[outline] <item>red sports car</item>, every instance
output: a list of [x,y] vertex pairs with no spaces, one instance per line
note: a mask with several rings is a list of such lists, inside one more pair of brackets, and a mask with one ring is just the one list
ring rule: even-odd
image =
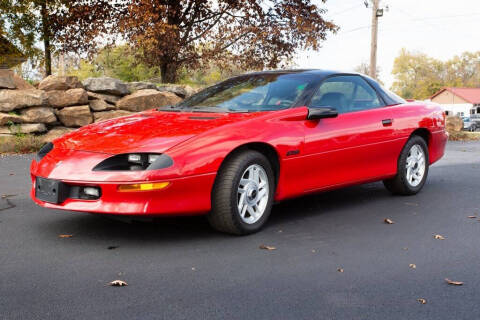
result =
[[448,135],[445,131],[445,115],[439,107],[420,103],[409,103],[383,88],[375,81],[362,75],[319,70],[297,70],[253,73],[232,78],[204,90],[178,104],[86,126],[45,145],[31,163],[32,199],[43,207],[130,217],[145,217],[206,214],[211,225],[217,230],[234,234],[246,234],[258,231],[268,219],[274,202],[315,192],[380,180],[393,194],[412,195],[421,190],[426,180],[429,167],[443,156]]

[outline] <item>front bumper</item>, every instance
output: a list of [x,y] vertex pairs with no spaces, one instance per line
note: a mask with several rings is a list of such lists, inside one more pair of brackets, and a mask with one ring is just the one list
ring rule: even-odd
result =
[[134,215],[149,216],[176,215],[191,215],[204,214],[209,211],[211,206],[210,195],[216,173],[184,177],[169,180],[170,184],[163,190],[146,191],[118,192],[118,186],[122,184],[129,184],[132,182],[120,182],[108,183],[106,182],[59,180],[69,186],[93,186],[101,188],[101,195],[99,199],[95,200],[91,200],[67,198],[62,202],[57,204],[42,201],[36,198],[35,193],[35,184],[36,176],[32,174],[31,177],[32,181],[31,196],[34,202],[43,207],[56,209],[116,215]]
[[[43,207],[57,209],[116,215],[138,215],[147,216],[203,214],[209,212],[211,205],[211,192],[217,172],[185,175],[181,170],[181,166],[175,164],[165,169],[144,171],[92,171],[97,164],[111,156],[110,154],[53,148],[40,162],[33,160],[30,168],[32,185],[31,196],[34,202]],[[37,177],[59,181],[66,185],[67,190],[60,199],[59,203],[44,202],[35,196],[35,182]],[[158,182],[170,182],[167,187],[160,190],[138,191],[118,191],[118,185],[147,183],[151,184]],[[95,200],[79,199],[71,189],[88,186],[100,188],[100,198]],[[44,194],[41,199],[49,199]]]

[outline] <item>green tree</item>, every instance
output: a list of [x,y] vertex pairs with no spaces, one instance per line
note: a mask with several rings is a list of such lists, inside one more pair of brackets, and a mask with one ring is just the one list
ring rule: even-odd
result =
[[[37,45],[38,41],[45,39],[46,43],[49,44],[49,34],[47,33],[46,37],[40,36],[43,32],[41,13],[45,14],[40,3],[36,1],[8,0],[0,0],[0,33],[21,50],[26,57],[38,60],[42,55],[42,51]],[[45,51],[49,51],[49,46],[46,46]]]
[[154,78],[158,78],[160,75],[160,69],[157,67],[149,67],[137,59],[136,60],[137,53],[127,45],[120,45],[122,46],[110,47],[106,47],[102,49],[89,61],[81,59],[78,68],[73,69],[68,71],[69,74],[78,76],[81,80],[90,77],[107,76],[117,78],[127,82],[148,80]]
[[429,57],[425,54],[417,52],[410,52],[405,49],[402,49],[399,56],[395,59],[392,73],[395,78],[395,80],[392,86],[392,90],[401,96],[408,99],[425,99],[429,97],[439,90],[444,85],[443,76],[445,72],[445,68],[443,62]]
[[405,49],[402,49],[399,56],[395,59],[392,73],[395,78],[392,88],[393,91],[405,98],[420,99],[424,99],[428,98],[444,87],[480,87],[480,52],[466,52],[447,61],[442,61],[430,57],[424,53],[416,52],[410,52]]
[[445,79],[446,83],[450,86],[478,87],[480,87],[480,52],[463,52],[460,56],[456,56],[450,60],[445,63],[446,72]]
[[[76,43],[83,43],[83,46],[77,46],[77,49],[90,49],[94,38],[111,27],[109,18],[114,16],[116,2],[121,0],[113,0],[113,4],[108,0],[0,0],[0,33],[4,35],[20,49],[27,57],[37,61],[44,61],[45,75],[50,75],[52,71],[52,53],[57,49],[69,48]],[[43,43],[43,50],[38,47],[39,43]]]

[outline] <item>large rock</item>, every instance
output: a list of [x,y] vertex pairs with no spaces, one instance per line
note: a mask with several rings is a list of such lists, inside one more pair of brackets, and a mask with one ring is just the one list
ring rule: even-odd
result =
[[457,132],[462,131],[464,126],[463,121],[460,117],[453,116],[449,116],[446,120],[446,127],[447,131],[453,132]]
[[80,87],[76,89],[72,89],[65,91],[55,90],[47,92],[48,100],[49,104],[54,107],[58,108],[76,105],[84,105],[88,103],[88,95],[86,91]]
[[33,89],[29,90],[0,90],[0,111],[6,112],[27,107],[38,106],[42,106],[47,105],[48,99],[45,91]]
[[93,122],[93,118],[88,105],[83,106],[67,107],[57,111],[57,115],[60,120],[65,126],[70,127],[79,127],[87,125]]
[[160,85],[162,86],[157,86],[157,90],[161,92],[170,92],[175,94],[183,99],[191,96],[192,95],[196,93],[196,90],[191,87],[187,85]]
[[132,93],[139,90],[150,89],[156,89],[157,87],[157,85],[153,83],[147,82],[131,82],[126,84],[130,92]]
[[82,82],[85,88],[89,91],[100,93],[104,93],[122,96],[129,94],[128,86],[120,80],[108,77],[102,77],[100,78],[88,78]]
[[24,122],[22,117],[18,115],[9,113],[0,113],[0,126],[6,125],[9,123],[22,123]]
[[117,102],[117,106],[119,109],[136,112],[147,110],[169,105],[173,105],[183,100],[171,92],[159,92],[150,88],[145,90],[139,90],[134,93],[123,98]]
[[117,109],[115,105],[112,105],[103,100],[97,99],[99,100],[89,100],[89,104],[90,108],[94,111],[104,111]]
[[56,90],[66,90],[78,88],[82,88],[83,87],[77,77],[73,76],[59,76],[51,75],[43,79],[39,84],[38,89],[47,91]]
[[119,117],[126,116],[133,114],[133,112],[126,111],[124,110],[112,110],[114,111],[96,112],[93,113],[95,123],[96,122],[98,122]]
[[0,89],[16,89],[16,86],[13,77],[13,71],[12,71],[8,69],[0,69]]
[[46,126],[42,123],[38,123],[34,124],[23,124],[8,126],[0,127],[0,134],[9,134],[26,133],[24,134],[31,133],[42,133],[47,131],[47,130]]
[[38,137],[45,143],[50,142],[66,134],[75,130],[75,129],[63,127],[55,127],[47,132],[47,133]]
[[94,100],[96,99],[103,100],[110,103],[115,104],[122,98],[119,96],[112,95],[108,94],[104,94],[92,92],[87,92],[88,96],[90,100]]
[[13,75],[13,80],[15,84],[17,90],[24,90],[35,89],[35,87],[16,74],[14,72]]
[[33,123],[39,122],[41,123],[45,123],[49,124],[57,122],[57,119],[52,108],[48,107],[31,107],[33,108],[29,108],[21,110],[21,118],[22,118],[24,122]]

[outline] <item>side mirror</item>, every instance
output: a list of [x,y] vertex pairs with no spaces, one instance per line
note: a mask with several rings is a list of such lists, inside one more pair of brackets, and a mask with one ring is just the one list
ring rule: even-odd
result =
[[308,113],[307,120],[311,120],[329,118],[334,118],[338,116],[338,112],[335,108],[327,107],[309,107],[308,109]]

